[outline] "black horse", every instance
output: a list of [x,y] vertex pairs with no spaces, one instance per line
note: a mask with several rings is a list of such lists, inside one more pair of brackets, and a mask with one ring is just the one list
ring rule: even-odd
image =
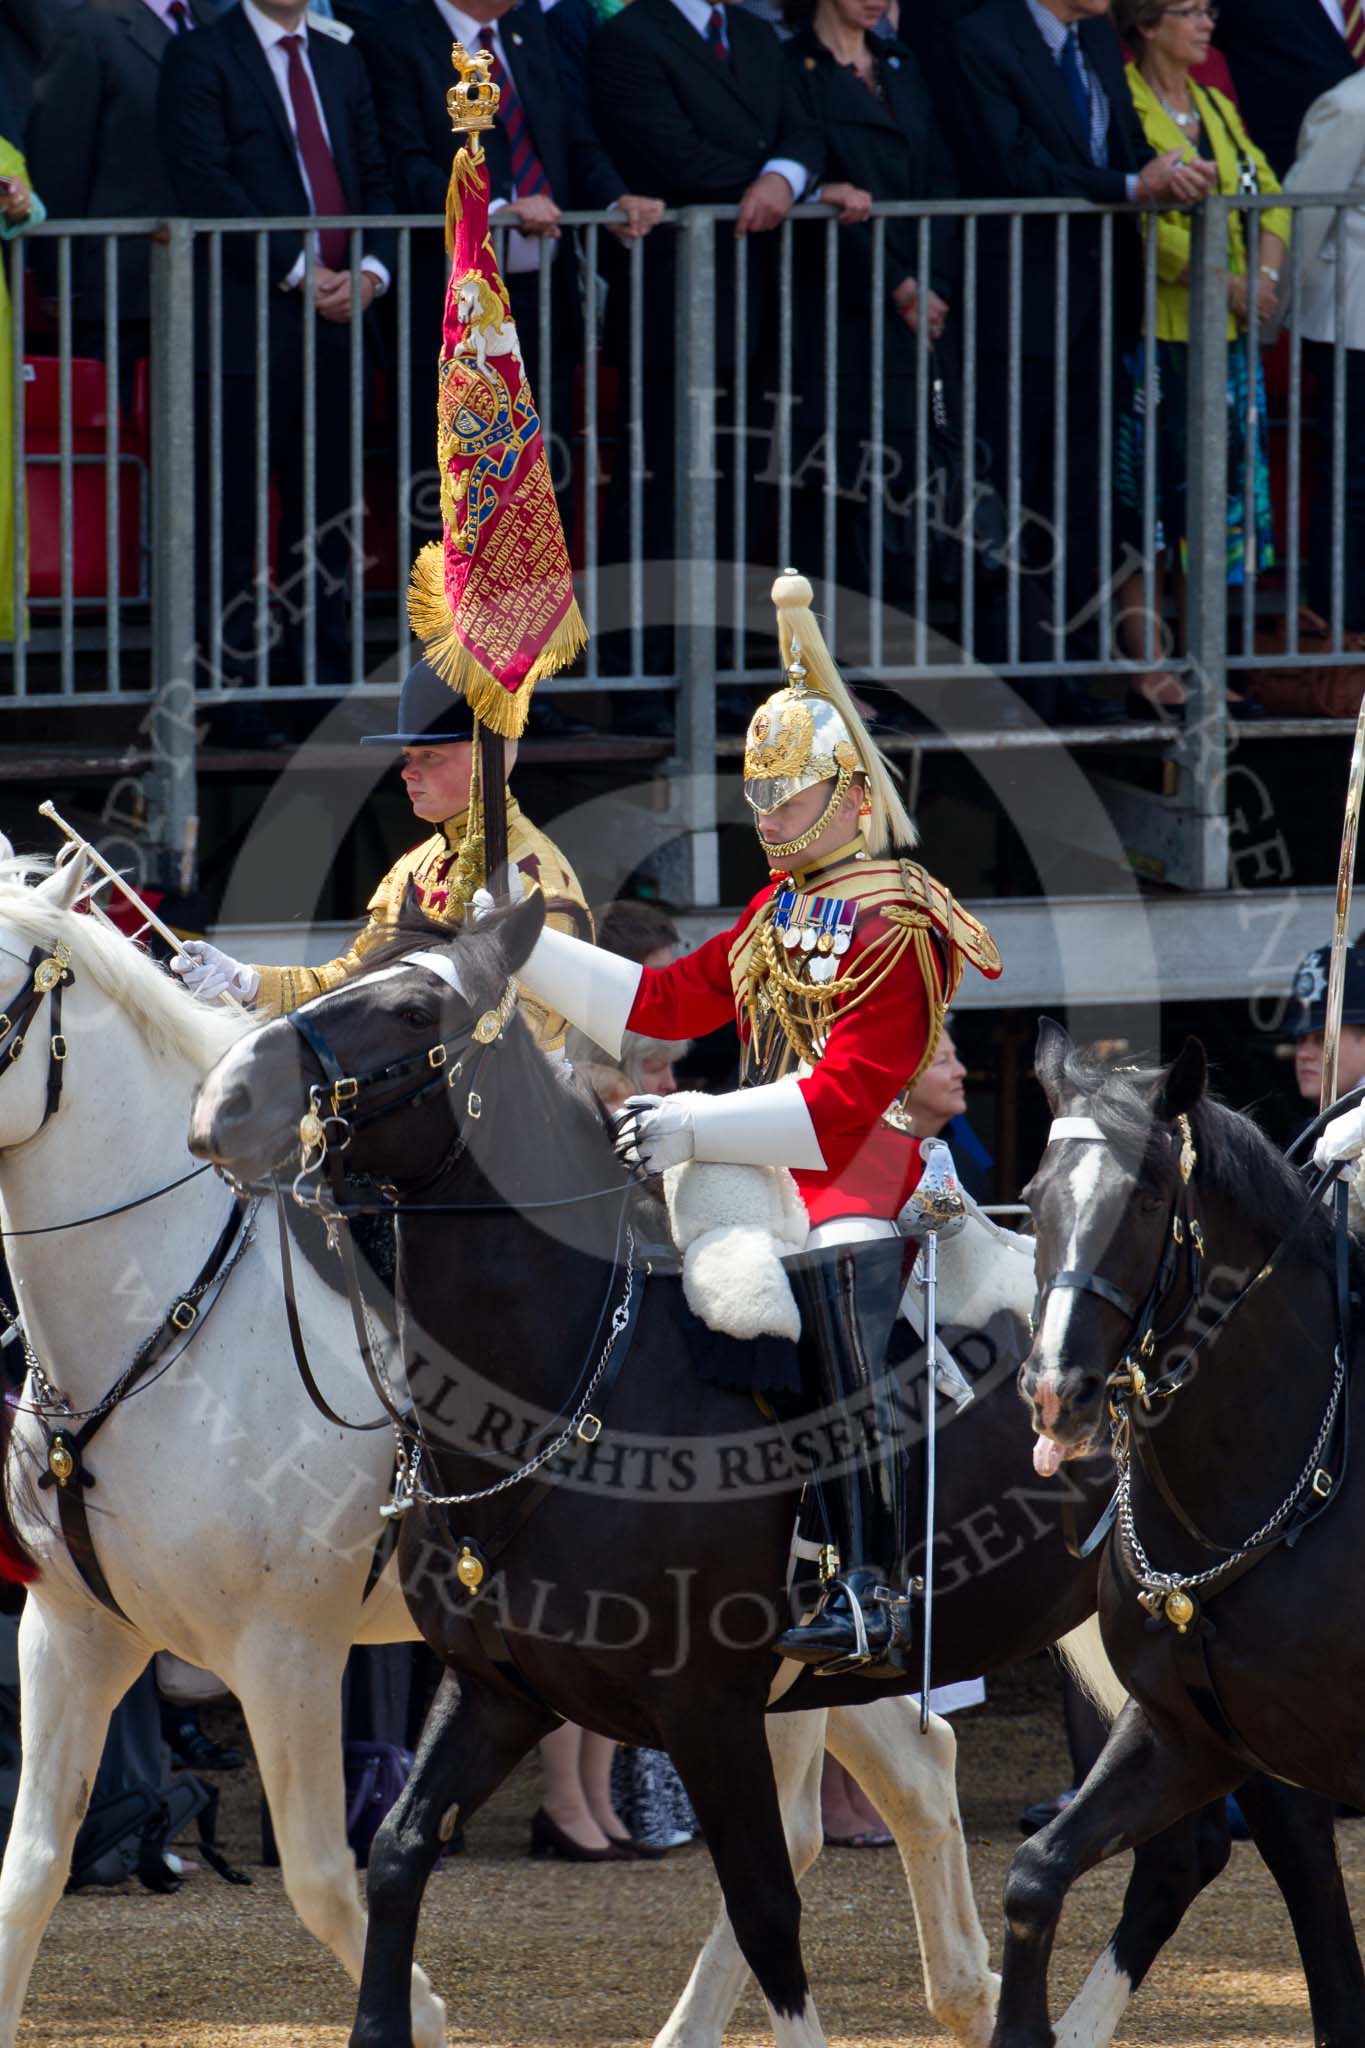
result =
[[[787,1857],[765,1733],[796,1495],[814,1452],[758,1415],[752,1396],[714,1383],[726,1347],[686,1314],[676,1282],[651,1274],[634,1195],[598,1109],[534,1044],[510,1006],[511,981],[541,928],[537,897],[464,936],[421,923],[398,933],[390,962],[245,1040],[204,1084],[191,1144],[241,1178],[258,1179],[296,1152],[305,1097],[320,1116],[308,1135],[336,1137],[350,1184],[383,1183],[398,1197],[398,1284],[405,1358],[424,1433],[439,1449],[420,1469],[431,1493],[463,1500],[412,1505],[404,1517],[400,1563],[416,1620],[448,1668],[409,1784],[376,1843],[369,1869],[370,1934],[352,2048],[409,2048],[402,1998],[423,1888],[444,1835],[479,1806],[558,1716],[672,1754],[712,1850],[734,1934],[767,1999],[779,2043],[819,2043],[799,1948],[799,1900]],[[940,1477],[940,1563],[934,1677],[940,1684],[1022,1656],[1076,1627],[1093,1609],[1096,1565],[1068,1557],[1057,1492],[1029,1482],[1026,1421],[1007,1384],[1024,1341],[1014,1329],[987,1337],[976,1361],[984,1395],[959,1424],[945,1421]],[[1135,1982],[1190,1900],[1227,1856],[1220,1808],[1138,1858],[1122,1930]],[[1318,1806],[1266,1787],[1256,1825],[1320,1860],[1331,1823]],[[911,1687],[800,1671],[777,1710],[855,1704]],[[1334,1999],[1349,1963],[1316,1950],[1300,1931],[1316,2004]],[[1102,1507],[1109,1475],[1098,1461],[1066,1482],[1085,1523]],[[552,1465],[515,1480],[540,1451],[552,1449]]]
[[[1351,1296],[1359,1281],[1356,1250],[1334,1240],[1328,1210],[1248,1119],[1208,1097],[1204,1050],[1192,1039],[1168,1071],[1112,1071],[1079,1053],[1059,1025],[1043,1023],[1036,1067],[1056,1120],[1041,1169],[1026,1192],[1037,1223],[1042,1315],[1020,1382],[1039,1431],[1072,1456],[1107,1438],[1112,1418],[1122,1483],[1118,1534],[1107,1548],[1099,1586],[1103,1642],[1132,1697],[1075,1803],[1017,1855],[1006,1886],[1007,1942],[996,2048],[1043,2048],[1054,2040],[1047,2013],[1047,1961],[1064,1894],[1077,1875],[1233,1787],[1252,1765],[1330,1799],[1365,1805],[1365,1611],[1359,1570],[1365,1515],[1360,1475],[1362,1412],[1349,1413]],[[1301,1943],[1326,1941],[1354,1954],[1350,1916],[1334,1855],[1305,1887],[1285,1887]],[[1313,2015],[1318,2048],[1365,2043],[1365,1988],[1358,1976]]]

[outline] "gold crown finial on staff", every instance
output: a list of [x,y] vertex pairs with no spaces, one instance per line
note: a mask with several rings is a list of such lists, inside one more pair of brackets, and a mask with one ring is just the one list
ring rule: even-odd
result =
[[478,134],[493,127],[501,95],[500,88],[492,79],[493,57],[491,51],[480,51],[471,56],[457,40],[452,47],[452,63],[458,80],[447,92],[447,104],[454,131],[470,135],[472,155],[478,156],[480,149]]

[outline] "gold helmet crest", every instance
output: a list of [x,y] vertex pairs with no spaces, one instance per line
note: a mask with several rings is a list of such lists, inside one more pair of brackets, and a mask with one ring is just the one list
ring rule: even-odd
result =
[[772,592],[787,683],[756,709],[747,730],[744,759],[744,794],[756,816],[767,816],[800,792],[831,780],[835,787],[816,824],[798,838],[766,849],[770,856],[787,860],[821,836],[856,775],[864,780],[869,814],[863,827],[869,850],[878,855],[893,846],[914,847],[918,835],[897,791],[891,768],[871,738],[833,662],[813,613],[813,591],[806,579],[790,569],[776,580]]

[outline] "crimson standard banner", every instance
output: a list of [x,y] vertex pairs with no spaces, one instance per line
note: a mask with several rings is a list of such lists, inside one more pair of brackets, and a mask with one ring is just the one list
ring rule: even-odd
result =
[[[440,472],[443,539],[422,549],[414,563],[409,601],[410,622],[437,673],[468,700],[478,720],[506,738],[524,731],[534,683],[570,663],[586,643],[587,632],[574,597],[571,567],[538,416],[488,229],[488,170],[476,137],[456,153],[447,210],[452,260],[445,305],[437,403],[437,459]],[[487,92],[486,61],[456,47],[454,61],[467,99],[478,98],[480,72]]]

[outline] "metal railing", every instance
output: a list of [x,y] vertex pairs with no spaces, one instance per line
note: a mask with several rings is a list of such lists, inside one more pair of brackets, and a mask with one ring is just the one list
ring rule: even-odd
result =
[[[1150,336],[1160,288],[1156,234],[1134,235],[1142,214],[1067,201],[880,204],[865,228],[841,228],[829,207],[799,207],[773,237],[736,238],[733,207],[674,212],[644,242],[617,244],[611,214],[565,214],[560,243],[539,242],[535,273],[512,278],[551,460],[594,639],[579,670],[543,691],[674,692],[680,820],[695,849],[692,901],[714,900],[714,816],[704,788],[716,755],[715,683],[753,684],[771,676],[770,576],[798,544],[847,671],[910,692],[931,684],[934,716],[952,728],[959,687],[993,674],[1023,693],[1123,685],[1156,665],[1184,677],[1193,702],[1184,734],[1128,728],[1175,751],[1191,849],[1182,879],[1221,886],[1227,678],[1247,670],[1332,668],[1350,660],[1351,589],[1365,570],[1350,551],[1344,233],[1350,195],[1213,198],[1191,216],[1186,414],[1186,635],[1174,646],[1157,570],[1163,456],[1157,432],[1143,434],[1135,504],[1117,505],[1123,426],[1109,394],[1128,375],[1130,413],[1150,425],[1163,403],[1155,350],[1126,366],[1115,291],[1137,283]],[[15,343],[11,404],[16,475],[56,477],[57,594],[30,604],[31,638],[17,637],[0,690],[29,705],[147,700],[162,718],[174,764],[160,798],[171,842],[193,803],[192,704],[392,690],[411,654],[403,599],[407,564],[431,519],[439,308],[421,299],[440,222],[397,216],[347,221],[353,297],[368,237],[392,235],[392,293],[341,342],[313,317],[297,320],[298,360],[281,360],[280,238],[304,257],[303,304],[311,299],[317,220],[52,223],[9,245]],[[1260,214],[1283,205],[1331,207],[1337,317],[1327,479],[1330,587],[1326,637],[1301,645],[1304,451],[1309,421],[1302,341],[1291,326],[1285,394],[1285,564],[1270,577],[1257,558],[1256,509],[1263,337],[1253,294],[1246,334],[1246,402],[1229,404],[1228,227],[1237,213],[1253,252]],[[929,280],[941,236],[955,240],[958,279],[943,350],[882,316],[900,264]],[[125,420],[129,340],[120,314],[118,249],[132,238],[147,247],[151,279],[146,422]],[[102,249],[102,313],[103,413],[80,417],[73,252],[92,237]],[[25,328],[37,297],[52,301],[46,345],[57,387],[56,445],[31,449],[25,428]],[[1041,259],[1055,276],[1051,360],[1041,371],[1025,290]],[[102,591],[90,592],[91,506],[76,480],[102,464]],[[1230,592],[1227,539],[1240,440],[1244,577]],[[1024,470],[1037,407],[1051,412],[1040,505]],[[1079,347],[1094,354],[1095,419],[1070,418]],[[119,481],[146,436],[151,499],[130,509]],[[22,617],[27,511],[19,491],[14,600]],[[131,516],[144,572],[129,586],[121,572]],[[1282,646],[1257,648],[1258,627],[1283,614]],[[1076,432],[1092,436],[1093,482],[1077,462]],[[1073,314],[1084,290],[1093,306],[1077,341]],[[231,590],[229,568],[247,556],[251,572]],[[1304,288],[1291,237],[1288,282]],[[988,411],[1004,446],[983,444]]]

